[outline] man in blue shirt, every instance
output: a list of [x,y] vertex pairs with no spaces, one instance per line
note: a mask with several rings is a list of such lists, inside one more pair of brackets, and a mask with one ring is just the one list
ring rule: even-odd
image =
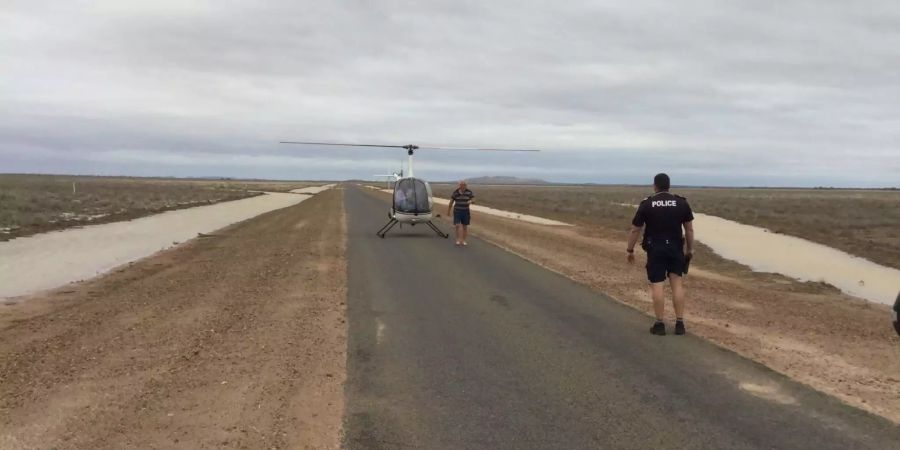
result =
[[465,180],[461,180],[458,185],[457,189],[452,193],[447,212],[449,217],[452,209],[453,221],[456,231],[456,245],[460,245],[467,246],[468,227],[470,223],[470,206],[474,200],[474,194],[467,188],[467,184]]

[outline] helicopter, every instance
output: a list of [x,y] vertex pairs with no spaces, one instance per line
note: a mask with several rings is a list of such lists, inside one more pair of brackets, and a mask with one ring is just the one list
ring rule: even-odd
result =
[[360,144],[348,143],[292,141],[281,141],[280,144],[334,146],[357,147],[390,148],[406,149],[408,155],[407,174],[403,175],[402,171],[398,174],[392,174],[396,177],[393,190],[392,203],[388,213],[389,222],[376,232],[377,237],[385,238],[386,234],[397,224],[407,224],[413,226],[420,224],[425,224],[439,236],[447,239],[450,235],[445,233],[432,222],[434,204],[431,187],[425,179],[415,177],[413,169],[413,156],[418,149],[461,151],[498,151],[521,152],[537,152],[541,150],[531,149],[470,148],[460,147],[442,147],[420,146],[411,144],[403,145]]

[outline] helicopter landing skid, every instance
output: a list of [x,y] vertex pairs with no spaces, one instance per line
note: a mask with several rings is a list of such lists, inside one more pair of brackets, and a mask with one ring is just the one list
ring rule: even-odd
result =
[[437,235],[442,237],[446,239],[447,238],[449,237],[449,234],[445,233],[442,231],[434,224],[430,221],[427,222],[427,224]]
[[376,233],[380,238],[384,238],[386,233],[395,225],[399,222],[395,218],[391,218],[389,222],[384,226]]
[[[391,218],[389,222],[382,227],[376,234],[383,239],[388,231],[393,228],[394,225],[400,223],[397,219]],[[427,224],[438,236],[445,238],[445,239],[449,237],[449,234],[443,232],[434,224],[430,221],[423,223]]]

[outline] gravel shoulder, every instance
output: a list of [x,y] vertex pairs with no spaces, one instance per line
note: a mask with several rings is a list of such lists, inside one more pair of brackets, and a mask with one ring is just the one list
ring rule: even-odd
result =
[[179,246],[87,282],[67,286],[18,304],[0,305],[0,448],[316,448],[339,448],[346,360],[346,232],[342,189],[331,189],[295,206],[265,214]]

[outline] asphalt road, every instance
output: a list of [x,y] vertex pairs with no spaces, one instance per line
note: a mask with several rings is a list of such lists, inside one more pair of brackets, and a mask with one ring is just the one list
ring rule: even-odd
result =
[[879,449],[900,448],[900,427],[800,385],[753,362],[689,335],[658,337],[648,334],[649,318],[591,290],[476,238],[465,248],[454,247],[452,240],[439,239],[426,226],[396,228],[383,240],[374,234],[386,222],[387,202],[376,194],[351,186],[344,193],[348,218],[348,297],[349,337],[345,445],[349,448],[568,448],[676,448]]

